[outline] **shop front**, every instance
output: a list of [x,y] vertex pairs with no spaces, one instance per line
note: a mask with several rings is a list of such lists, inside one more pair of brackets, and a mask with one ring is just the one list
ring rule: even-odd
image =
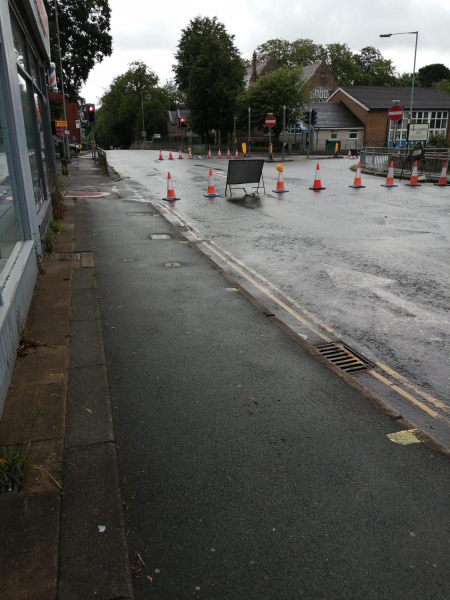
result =
[[0,0],[0,416],[14,364],[20,329],[27,314],[38,272],[37,257],[42,251],[41,241],[46,232],[51,215],[51,186],[56,170],[47,93],[47,71],[50,60],[48,20],[42,0],[26,0],[16,1]]

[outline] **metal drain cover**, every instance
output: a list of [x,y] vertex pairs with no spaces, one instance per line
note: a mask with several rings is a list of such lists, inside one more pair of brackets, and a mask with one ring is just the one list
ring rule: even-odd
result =
[[61,252],[59,253],[55,253],[58,258],[58,260],[62,260],[77,261],[81,260],[81,253],[75,252]]
[[363,371],[374,366],[366,359],[344,344],[330,343],[317,346],[316,347],[320,354],[342,370],[348,373],[353,373]]
[[22,484],[23,476],[18,470],[17,468],[13,468],[11,472],[10,477],[8,481],[3,483],[0,487],[0,495],[7,494],[15,493],[19,492]]
[[170,240],[171,238],[172,237],[168,234],[151,234],[150,237],[150,239],[155,240]]
[[167,262],[163,264],[165,265],[164,266],[169,268],[170,267],[180,267],[182,266],[181,263],[177,262]]

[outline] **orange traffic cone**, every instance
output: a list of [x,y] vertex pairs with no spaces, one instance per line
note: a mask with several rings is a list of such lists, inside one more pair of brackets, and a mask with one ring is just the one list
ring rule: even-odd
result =
[[279,170],[277,185],[275,190],[271,190],[275,193],[279,193],[279,194],[288,192],[289,191],[285,189],[284,184],[283,175],[283,171]]
[[234,158],[237,159],[239,159],[239,153],[237,148],[236,146],[235,154]]
[[348,153],[347,158],[351,159],[352,157],[351,150],[349,149]]
[[218,152],[217,159],[221,159],[222,158],[221,154],[221,150],[219,147]]
[[398,185],[394,183],[394,161],[391,161],[388,171],[388,173],[385,184],[379,184],[383,187],[398,187]]
[[227,159],[231,159],[230,149],[228,147],[227,149],[227,153],[226,157]]
[[211,151],[209,147],[208,152],[207,158],[209,159],[212,159]]
[[157,160],[164,160],[162,155],[162,151],[160,148],[159,159]]
[[212,170],[211,168],[209,171],[209,176],[207,192],[204,196],[209,198],[214,197],[218,197],[221,195],[217,194],[214,182]]
[[446,186],[450,185],[447,181],[447,163],[448,162],[444,161],[442,171],[438,182],[433,185],[440,186]]
[[323,187],[322,186],[322,185],[320,177],[320,168],[319,163],[317,163],[316,170],[315,179],[312,187],[308,188],[311,190],[317,191],[327,189]]
[[170,148],[169,151],[169,160],[173,160],[172,152]]
[[181,160],[179,159],[183,159],[182,152],[181,148],[179,151],[179,155],[178,159]]
[[170,172],[168,172],[167,183],[167,197],[162,199],[171,202],[173,201],[180,200],[180,198],[176,196],[172,183],[171,176]]
[[189,147],[188,159],[193,159],[192,152],[191,154],[191,150]]
[[413,169],[409,183],[406,183],[405,185],[414,187],[422,185],[418,183],[418,161],[416,161],[415,160]]
[[363,186],[361,182],[361,164],[362,163],[358,162],[355,176],[353,185],[348,186],[351,188],[359,189],[360,188],[364,188],[367,186]]

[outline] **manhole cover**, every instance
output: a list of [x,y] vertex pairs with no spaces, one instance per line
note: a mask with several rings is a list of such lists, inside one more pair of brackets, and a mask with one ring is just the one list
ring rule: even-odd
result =
[[168,234],[151,234],[150,237],[150,239],[155,240],[170,240],[171,238],[172,237]]
[[181,263],[177,262],[168,262],[163,264],[165,265],[163,266],[168,267],[180,267],[182,266]]
[[326,358],[342,370],[346,372],[351,373],[363,371],[374,366],[372,363],[344,344],[328,343],[317,346],[316,347],[320,354]]
[[57,256],[58,260],[64,260],[77,261],[81,260],[81,253],[73,252],[68,252],[64,253],[55,253],[56,257]]

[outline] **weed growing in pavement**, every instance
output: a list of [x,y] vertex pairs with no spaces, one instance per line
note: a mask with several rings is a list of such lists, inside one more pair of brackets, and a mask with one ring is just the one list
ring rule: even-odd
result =
[[55,239],[55,235],[51,229],[49,228],[46,233],[42,241],[42,243],[43,249],[45,254],[50,254],[53,250],[53,246]]
[[66,230],[66,227],[56,220],[52,219],[49,226],[51,231],[56,235]]
[[40,341],[28,338],[27,334],[27,330],[26,323],[23,323],[19,329],[19,345],[17,351],[17,357],[23,356],[27,356],[27,349],[32,348],[36,348],[43,345]]
[[4,447],[0,447],[0,487],[8,483],[12,480],[19,484],[24,472],[25,465],[28,461],[28,458],[30,443],[25,446],[21,445],[10,450],[8,450]]
[[50,181],[50,193],[52,202],[53,212],[54,218],[58,221],[63,220],[65,215],[66,209],[65,202],[65,198],[62,185],[60,181],[56,178],[52,178]]

